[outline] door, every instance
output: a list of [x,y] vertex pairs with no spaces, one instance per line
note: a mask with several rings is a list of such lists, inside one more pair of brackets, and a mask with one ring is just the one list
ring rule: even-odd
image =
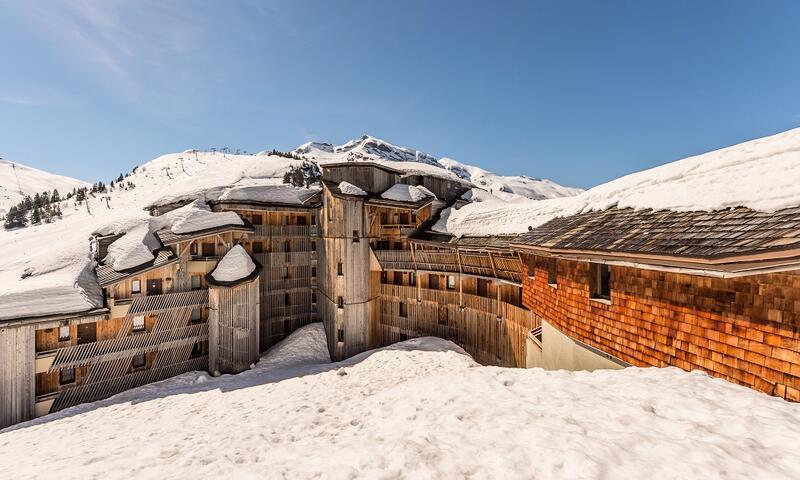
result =
[[162,279],[148,279],[147,282],[147,295],[160,295],[162,292]]
[[77,327],[77,332],[78,336],[77,343],[80,344],[91,343],[96,341],[96,323],[87,323],[83,324],[79,324]]

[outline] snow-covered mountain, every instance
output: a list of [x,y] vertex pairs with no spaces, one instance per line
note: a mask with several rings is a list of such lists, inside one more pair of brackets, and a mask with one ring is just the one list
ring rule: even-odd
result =
[[342,145],[336,146],[329,143],[310,142],[300,146],[293,153],[318,163],[353,161],[378,161],[390,163],[393,167],[405,170],[417,170],[428,174],[453,177],[469,182],[505,201],[524,199],[539,200],[577,195],[583,191],[582,189],[563,186],[549,180],[525,176],[509,176],[499,175],[479,167],[464,164],[449,158],[438,158],[417,150],[395,145],[368,135],[364,135],[358,139],[352,140]]
[[0,159],[0,216],[4,215],[10,207],[20,202],[25,196],[58,189],[62,195],[76,188],[88,186],[87,182],[68,177],[50,173],[7,160]]

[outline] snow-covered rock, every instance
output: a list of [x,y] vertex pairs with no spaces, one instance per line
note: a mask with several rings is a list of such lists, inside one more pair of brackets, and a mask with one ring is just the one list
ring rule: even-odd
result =
[[453,343],[428,336],[364,353],[344,362],[329,363],[323,326],[315,324],[302,328],[268,352],[251,371],[213,378],[204,372],[194,372],[132,390],[95,403],[81,405],[0,431],[0,478],[28,479],[255,478],[498,478],[510,479],[619,478],[675,479],[680,478],[791,479],[800,477],[797,441],[800,436],[800,406],[697,372],[688,373],[675,368],[633,368],[588,372],[548,371],[479,366]]
[[4,217],[8,209],[22,200],[27,195],[33,196],[37,193],[57,189],[62,197],[76,188],[80,188],[90,186],[87,182],[51,173],[6,160],[0,159],[0,218]]
[[256,266],[249,254],[245,250],[241,245],[237,244],[229,250],[219,262],[211,274],[214,280],[221,282],[235,282],[248,276],[255,270]]
[[366,196],[367,192],[355,185],[345,181],[339,183],[338,187],[341,193],[347,195]]

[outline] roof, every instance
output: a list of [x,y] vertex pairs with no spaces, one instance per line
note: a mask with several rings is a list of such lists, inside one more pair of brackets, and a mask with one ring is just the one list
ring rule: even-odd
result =
[[167,265],[177,262],[179,259],[172,250],[168,248],[164,248],[157,251],[155,258],[151,261],[137,267],[120,271],[115,271],[112,264],[101,265],[96,268],[96,273],[99,282],[102,287],[118,282],[132,276]]
[[236,231],[253,232],[254,228],[249,222],[245,220],[243,225],[222,225],[215,227],[188,233],[178,234],[173,232],[169,229],[164,229],[154,232],[163,245],[172,245],[184,241],[190,240],[207,236],[212,234],[229,231]]
[[305,207],[318,206],[321,189],[317,187],[313,188],[302,188],[287,184],[276,184],[274,185],[260,185],[238,186],[227,189],[219,198],[211,203],[218,204],[241,204],[261,206],[282,206]]
[[651,209],[641,210],[613,208],[554,219],[516,238],[512,243],[516,246],[550,250],[573,250],[655,255],[707,259],[714,259],[774,252],[800,248],[800,207],[789,208],[770,213],[742,207],[711,212],[701,211],[679,212],[667,210],[656,211]]
[[320,168],[334,168],[357,167],[369,166],[381,169],[390,173],[401,175],[406,173],[406,172],[375,161],[365,161],[360,160],[356,161],[341,162],[329,163],[324,163],[320,164]]
[[[251,255],[245,253],[256,267],[248,275],[233,281],[221,281],[214,278],[214,272],[220,267],[221,259],[213,269],[205,275],[206,282],[211,286],[222,287],[232,287],[253,281],[255,279],[259,276],[263,268],[261,264]],[[232,248],[223,258],[227,257],[231,252]]]

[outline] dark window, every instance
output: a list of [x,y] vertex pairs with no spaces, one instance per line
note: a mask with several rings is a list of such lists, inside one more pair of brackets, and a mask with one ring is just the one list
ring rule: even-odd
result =
[[548,284],[553,285],[557,285],[557,260],[554,258],[548,258]]
[[377,242],[377,249],[380,250],[389,250],[390,246],[390,242],[386,240],[381,240]]
[[412,212],[411,215],[411,222],[412,224],[416,224],[416,212]]
[[317,219],[316,214],[312,214],[311,217],[311,225],[316,225],[317,223]]
[[144,353],[134,355],[132,361],[132,367],[133,369],[137,369],[142,368],[146,366],[146,357]]
[[254,214],[252,217],[251,223],[254,225],[262,225],[263,223],[263,218],[261,214]]
[[401,302],[399,305],[399,313],[400,317],[402,317],[406,318],[408,315],[407,308],[406,304]]
[[409,339],[409,336],[405,333],[401,332],[400,335],[400,341],[405,341]]
[[291,300],[290,295],[287,291],[287,293],[284,293],[284,303],[286,306],[290,306],[291,304]]
[[202,314],[201,307],[197,307],[192,310],[191,319],[191,323],[200,322],[202,319]]
[[196,242],[192,242],[190,246],[190,255],[194,255],[193,256],[198,254],[198,245]]
[[291,242],[289,241],[285,241],[284,244],[284,252],[291,252]]
[[289,268],[287,267],[282,267],[282,269],[281,274],[283,279],[288,279],[289,277]]
[[254,254],[258,254],[263,253],[263,243],[259,241],[257,241],[252,243],[252,251]]
[[304,216],[300,216],[298,217],[297,218],[297,225],[306,225],[307,223],[307,218]]
[[380,273],[380,282],[383,284],[387,284],[388,282],[388,272],[383,271],[381,272]]
[[389,220],[388,213],[384,212],[380,214],[380,221],[382,225],[385,225],[389,223]]
[[337,265],[337,275],[339,276],[343,276],[343,266],[342,262],[338,262]]
[[415,272],[410,272],[409,275],[409,285],[414,286],[416,285],[416,276]]
[[408,213],[404,212],[399,214],[399,223],[405,225],[409,223],[409,217]]
[[456,288],[456,277],[452,275],[448,275],[447,278],[447,289],[452,290]]
[[358,243],[359,241],[359,231],[357,230],[353,230],[353,243]]
[[402,285],[403,283],[403,276],[402,272],[400,272],[396,271],[395,273],[394,271],[394,284],[397,285]]
[[605,264],[590,263],[589,279],[590,287],[590,294],[591,298],[603,299],[610,300],[611,296],[611,271],[609,265]]
[[191,278],[191,289],[194,290],[200,289],[202,285],[201,276],[199,275],[192,275]]
[[488,297],[489,295],[489,281],[484,279],[477,279],[477,294],[480,296],[484,297]]
[[203,355],[203,347],[201,343],[197,342],[193,345],[193,347],[191,353],[191,358],[195,358]]
[[343,309],[344,307],[344,301],[342,296],[338,296],[337,299],[337,308]]
[[79,344],[91,343],[96,341],[96,323],[87,323],[83,324],[79,324],[77,327],[77,333],[78,337],[77,342]]
[[70,333],[70,329],[69,325],[64,325],[59,327],[59,341],[69,341],[71,337]]
[[317,271],[316,267],[312,267],[311,270],[311,274],[312,278],[316,278],[317,276]]
[[286,215],[284,215],[282,221],[283,225],[289,225],[289,217]]
[[439,288],[439,279],[438,275],[434,275],[432,274],[430,275],[429,276],[429,288],[433,290],[438,290]]
[[162,279],[150,279],[146,281],[147,285],[147,295],[158,295],[162,294]]
[[317,296],[316,292],[312,292],[311,298],[311,302],[314,303],[318,302],[317,301]]
[[60,369],[60,385],[64,385],[68,384],[75,383],[75,367],[68,367]]
[[403,243],[401,242],[395,242],[394,245],[394,249],[397,250],[403,250]]
[[215,256],[215,244],[213,243],[203,243],[202,246],[202,256],[207,257],[211,257]]
[[316,241],[311,241],[311,251],[316,251]]
[[141,281],[137,279],[133,279],[131,282],[131,290],[132,294],[137,294],[141,293]]
[[344,342],[344,330],[342,329],[338,329],[337,334],[337,339],[339,343]]

